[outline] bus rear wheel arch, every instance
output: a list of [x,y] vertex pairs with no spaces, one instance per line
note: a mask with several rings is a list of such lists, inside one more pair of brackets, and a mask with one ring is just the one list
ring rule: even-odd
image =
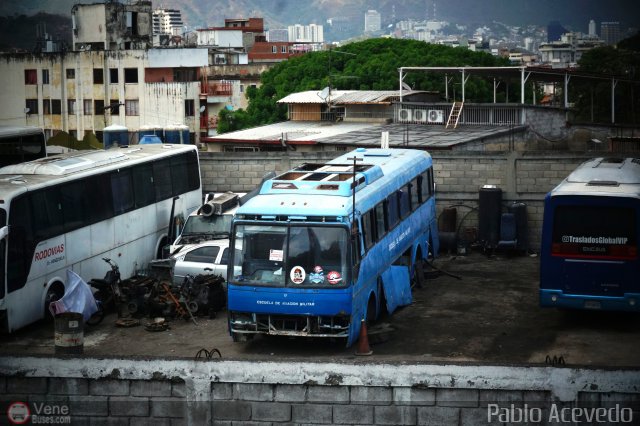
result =
[[56,301],[60,299],[64,296],[65,288],[61,282],[57,281],[50,285],[46,292],[44,300],[44,307],[43,305],[45,319],[51,319],[52,317],[49,307],[50,303]]

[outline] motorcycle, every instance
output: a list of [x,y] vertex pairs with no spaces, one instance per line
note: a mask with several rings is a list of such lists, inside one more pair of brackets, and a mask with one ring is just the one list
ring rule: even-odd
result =
[[123,308],[126,308],[126,298],[123,293],[121,287],[121,277],[118,264],[108,258],[101,259],[109,264],[110,268],[106,273],[104,279],[91,279],[88,283],[94,290],[94,297],[99,311],[92,315],[86,323],[89,325],[97,325],[103,320],[107,312],[116,309],[120,318]]

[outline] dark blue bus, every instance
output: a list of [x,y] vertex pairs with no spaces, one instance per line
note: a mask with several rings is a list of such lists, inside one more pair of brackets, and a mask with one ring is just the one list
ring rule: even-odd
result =
[[582,164],[545,197],[540,266],[540,305],[544,307],[630,311],[640,311],[640,262],[638,255],[640,212],[640,159],[628,158],[596,158]]

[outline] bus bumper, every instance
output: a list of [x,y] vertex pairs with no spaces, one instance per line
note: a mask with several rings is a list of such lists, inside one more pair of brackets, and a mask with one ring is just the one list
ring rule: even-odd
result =
[[540,297],[540,307],[554,307],[576,309],[613,311],[625,311],[640,312],[640,293],[626,293],[620,297],[594,296],[583,295],[565,294],[560,290],[555,290],[541,289],[539,293]]

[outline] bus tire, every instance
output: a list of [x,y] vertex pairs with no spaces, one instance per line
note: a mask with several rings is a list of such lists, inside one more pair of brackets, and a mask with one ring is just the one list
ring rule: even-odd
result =
[[422,288],[424,281],[424,266],[422,258],[416,258],[413,264],[413,268],[411,280],[411,289],[418,288]]
[[58,300],[64,296],[64,285],[59,282],[55,282],[50,286],[45,295],[44,306],[44,318],[48,320],[52,319],[53,317],[50,312],[49,307],[50,303]]

